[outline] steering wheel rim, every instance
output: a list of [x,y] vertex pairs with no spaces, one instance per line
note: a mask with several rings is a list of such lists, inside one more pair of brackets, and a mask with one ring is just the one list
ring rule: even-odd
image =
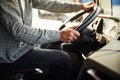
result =
[[[94,11],[92,11],[93,12],[89,14],[83,21],[76,29],[78,32],[82,32],[93,20],[97,17],[101,10],[100,7],[99,8],[96,4],[94,8],[95,9],[92,9]],[[64,22],[62,26],[61,24],[60,30],[64,28],[66,23],[74,21],[74,20],[83,15],[91,10],[91,9],[88,9],[89,10],[82,11],[78,13],[65,22]]]
[[[79,25],[76,29],[77,31],[81,33],[85,28],[87,28],[88,25],[97,17],[101,10],[100,7],[99,8],[96,4],[94,8],[95,9],[92,9],[93,10],[92,13],[87,16],[84,20],[82,24]],[[91,9],[88,9],[89,10],[82,11],[74,16],[72,17],[68,20],[62,24],[59,30],[63,29],[65,26],[65,24],[71,21],[72,22],[73,21],[84,14],[90,11],[91,11]],[[61,44],[63,42],[59,41],[55,43],[53,44]]]
[[82,24],[81,24],[75,29],[79,32],[82,32],[86,27],[87,29],[87,27],[99,14],[101,10],[100,7],[99,8],[96,4],[93,11],[91,14],[90,14],[83,20]]

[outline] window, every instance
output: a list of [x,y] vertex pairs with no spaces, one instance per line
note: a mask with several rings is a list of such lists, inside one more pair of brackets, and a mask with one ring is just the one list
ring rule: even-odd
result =
[[82,3],[85,3],[91,1],[95,1],[93,0],[81,0]]
[[113,8],[112,12],[113,16],[120,18],[120,0],[112,0],[112,10]]

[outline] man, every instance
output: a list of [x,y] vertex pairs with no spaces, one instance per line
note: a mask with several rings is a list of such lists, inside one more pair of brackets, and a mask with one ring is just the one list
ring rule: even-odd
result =
[[0,72],[15,70],[24,69],[34,68],[38,68],[42,69],[46,77],[45,80],[68,80],[69,78],[70,72],[70,68],[71,64],[70,63],[70,59],[69,55],[62,51],[57,50],[43,49],[37,47],[37,45],[42,45],[45,43],[52,43],[57,41],[66,42],[70,42],[76,40],[80,35],[80,33],[76,31],[73,27],[68,29],[64,29],[59,31],[51,30],[44,30],[37,28],[35,28],[31,27],[32,13],[32,8],[43,9],[52,12],[61,13],[59,12],[64,13],[78,11],[83,9],[84,10],[95,7],[93,2],[90,2],[85,4],[77,3],[79,4],[69,3],[64,3],[55,1],[45,0],[0,0],[0,64]]

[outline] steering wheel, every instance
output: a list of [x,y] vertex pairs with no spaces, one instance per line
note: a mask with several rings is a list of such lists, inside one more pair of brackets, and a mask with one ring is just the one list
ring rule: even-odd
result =
[[[88,25],[97,17],[101,10],[100,7],[99,8],[96,4],[94,8],[95,9],[92,9],[93,10],[92,13],[89,14],[83,21],[76,29],[78,32],[82,32],[85,28],[87,28]],[[88,9],[89,10],[82,11],[77,14],[71,18],[62,25],[60,29],[64,28],[66,23],[69,22],[71,22],[78,18],[84,14],[90,11],[91,11],[91,9]]]
[[[83,21],[76,29],[77,31],[81,33],[85,28],[87,28],[88,25],[97,17],[101,10],[100,7],[99,8],[96,4],[93,10],[92,8],[92,13],[89,14]],[[91,9],[87,9],[89,10],[82,11],[78,13],[74,16],[72,17],[64,23],[62,24],[59,30],[63,29],[64,28],[66,23],[71,22],[77,19],[81,16],[84,15],[84,14],[89,12],[90,10],[91,12]],[[53,44],[60,44],[63,42],[59,41],[55,43]],[[75,40],[74,42],[76,42]],[[73,43],[73,42],[72,41],[72,43]]]

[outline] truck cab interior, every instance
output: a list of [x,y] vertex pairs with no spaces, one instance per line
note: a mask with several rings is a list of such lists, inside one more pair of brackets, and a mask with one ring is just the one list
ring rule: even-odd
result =
[[[79,24],[78,28],[76,28],[80,33],[81,36],[75,41],[70,43],[62,43],[58,42],[54,45],[56,45],[60,44],[62,46],[62,50],[67,52],[71,57],[72,65],[71,75],[70,80],[120,80],[120,12],[120,1],[118,0],[76,0],[83,3],[89,1],[93,1],[97,4],[96,5],[92,13],[88,13],[88,11],[81,11],[74,13],[74,15],[69,17],[69,18],[64,16],[63,14],[58,14],[54,15],[55,20],[56,18],[57,15],[57,19],[61,17],[65,17],[62,19],[64,22],[56,20],[57,25],[61,25],[59,28],[60,29],[61,29],[66,26],[63,25],[69,23],[75,23]],[[15,80],[25,80],[21,78],[24,76],[23,75],[19,75],[19,73],[23,73],[21,74],[28,73],[37,73],[42,76],[42,70],[38,69],[32,69],[30,70],[24,70],[16,72],[17,71],[13,72],[13,73],[18,74]],[[8,73],[7,73],[6,77],[7,76],[12,73]],[[33,25],[37,25],[34,21],[33,24]],[[50,18],[47,14],[47,19]],[[67,18],[67,20],[63,20],[63,19]],[[44,14],[42,17],[45,16]],[[59,29],[58,28],[54,28],[57,29]]]
[[[75,22],[80,22],[80,27],[78,30],[78,31],[80,30],[81,34],[80,38],[76,41],[71,44],[63,44],[63,50],[64,50],[70,54],[72,58],[72,62],[73,66],[71,80],[119,80],[120,78],[120,62],[119,64],[120,58],[120,51],[119,53],[120,47],[119,49],[120,45],[119,38],[120,40],[120,33],[119,35],[120,28],[119,23],[120,25],[120,20],[119,9],[118,11],[120,1],[116,0],[93,0],[99,7],[101,9],[96,10],[95,14],[91,13],[91,15],[88,14],[86,18],[86,14],[82,15],[82,21],[80,16],[79,18],[78,15],[76,20],[75,18]],[[83,0],[80,2],[85,2],[88,0]],[[88,27],[83,28],[81,28],[85,26],[87,26]],[[89,26],[88,24],[87,22],[90,22]],[[91,22],[90,19],[93,19]],[[89,17],[91,18],[88,19],[88,17]],[[92,17],[89,16],[93,15],[92,16]],[[98,11],[98,13],[96,12]],[[76,17],[75,15],[74,17]],[[70,21],[72,21],[71,19]],[[73,17],[72,18],[73,20]],[[94,17],[96,18],[93,18]],[[84,24],[85,22],[85,25]]]

